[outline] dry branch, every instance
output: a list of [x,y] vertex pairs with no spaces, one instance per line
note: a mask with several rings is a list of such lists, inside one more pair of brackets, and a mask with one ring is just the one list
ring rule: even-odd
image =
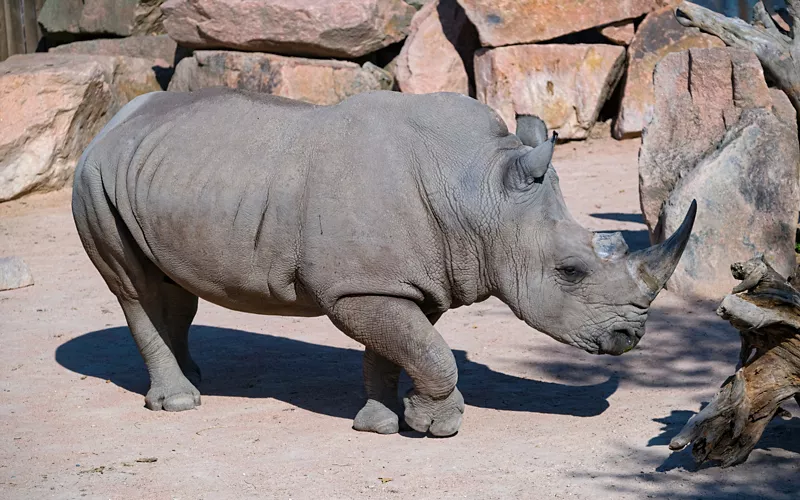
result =
[[783,402],[800,393],[800,294],[791,283],[797,283],[797,274],[788,281],[776,272],[760,257],[731,266],[733,276],[743,282],[734,289],[734,294],[726,296],[717,310],[717,314],[728,321],[740,331],[742,346],[739,368],[733,376],[729,377],[707,407],[691,418],[682,430],[670,443],[670,449],[679,450],[691,443],[693,456],[698,463],[709,460],[721,462],[722,468],[745,462],[770,420],[777,415],[784,416],[789,413],[779,407]]
[[[676,9],[677,20],[684,26],[698,28],[702,31],[717,36],[730,46],[752,50],[759,59],[768,75],[789,97],[796,110],[800,113],[800,43],[793,33],[787,33],[776,25],[773,19],[767,12],[762,0],[757,3],[754,10],[754,26],[738,18],[730,18],[689,2],[683,2]],[[786,0],[791,27],[797,26],[800,19],[800,0]]]

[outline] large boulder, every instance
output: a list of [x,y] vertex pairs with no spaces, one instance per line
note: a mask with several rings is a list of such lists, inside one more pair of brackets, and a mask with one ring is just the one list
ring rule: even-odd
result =
[[795,270],[795,231],[800,205],[800,152],[795,114],[786,96],[767,88],[760,62],[749,50],[720,49],[696,49],[667,55],[657,66],[655,72],[655,108],[652,120],[645,128],[639,166],[641,207],[654,244],[677,228],[692,199],[699,203],[692,236],[681,260],[667,287],[681,294],[718,298],[729,292],[736,283],[730,275],[730,263],[749,260],[760,251],[779,273],[788,276]]
[[224,86],[266,93],[323,105],[336,104],[347,97],[363,92],[391,88],[393,82],[390,74],[370,63],[360,66],[354,62],[287,57],[272,54],[223,51],[195,51],[192,57],[185,58],[178,65],[168,89],[172,91],[189,91],[210,87]]
[[46,33],[95,34],[107,34],[123,36],[163,33],[161,4],[164,0],[46,0],[38,17],[38,21]]
[[416,9],[402,0],[239,0],[235,2],[224,0],[169,0],[161,6],[165,16],[164,26],[171,37],[186,47],[198,49],[233,49],[295,55],[330,57],[359,57],[404,39],[408,33],[409,25]]
[[628,50],[628,67],[620,110],[614,125],[614,138],[621,139],[639,136],[646,122],[648,116],[652,113],[655,98],[653,84],[653,72],[657,63],[667,54],[694,48],[705,48],[724,47],[725,45],[719,38],[701,33],[698,29],[685,27],[676,22],[673,5],[649,14],[640,25]]
[[478,47],[477,33],[456,0],[435,0],[422,8],[414,17],[411,23],[410,32],[399,55],[394,62],[394,72],[400,91],[408,93],[458,92],[466,95],[470,95],[470,80],[467,64],[471,65],[474,52]]
[[121,56],[153,60],[155,65],[167,67],[172,66],[176,56],[177,43],[167,35],[146,36],[142,35],[123,38],[97,39],[76,42],[53,47],[47,52],[59,54],[79,54]]
[[465,0],[459,0],[471,21],[477,27],[482,45],[494,47],[551,40],[561,36],[624,20],[633,19],[672,2],[668,0]]
[[529,114],[537,116],[544,120],[549,129],[557,131],[563,139],[585,139],[597,119],[603,106],[622,75],[625,52],[625,47],[609,45],[589,45],[585,44],[567,45],[554,44],[550,45],[522,45],[480,50],[475,55],[476,92],[478,100],[494,108],[504,120],[512,133],[516,128],[516,115]]
[[0,64],[0,203],[36,191],[46,191],[61,188],[70,181],[77,159],[88,144],[115,112],[135,96],[161,89],[152,70],[152,60],[106,56],[40,54],[12,56]]

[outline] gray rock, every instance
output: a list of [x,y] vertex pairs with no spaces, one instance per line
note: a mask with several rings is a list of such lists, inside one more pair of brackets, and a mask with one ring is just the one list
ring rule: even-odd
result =
[[18,257],[0,257],[0,291],[17,289],[33,285],[34,281],[29,268],[22,258]]
[[731,263],[749,260],[761,251],[778,273],[789,276],[795,268],[794,239],[800,201],[800,150],[796,126],[788,118],[790,103],[767,88],[759,61],[749,50],[720,49],[696,49],[668,55],[657,65],[654,78],[656,91],[655,108],[652,120],[645,128],[640,158],[640,198],[643,212],[653,242],[659,242],[680,224],[683,214],[693,199],[698,201],[698,211],[693,233],[682,259],[667,286],[678,293],[717,298],[729,293],[736,284],[730,273]]
[[161,4],[164,0],[46,0],[37,19],[45,31],[49,33],[94,34],[108,34],[124,36],[163,33]]
[[151,36],[143,35],[123,38],[99,39],[82,41],[61,45],[50,49],[48,53],[121,56],[148,59],[158,62],[163,66],[172,66],[175,57],[178,44],[167,35],[161,35]]

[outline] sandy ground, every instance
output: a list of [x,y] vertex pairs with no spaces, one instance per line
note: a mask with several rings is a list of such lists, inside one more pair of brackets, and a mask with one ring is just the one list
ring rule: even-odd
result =
[[[800,419],[773,421],[747,463],[731,469],[695,468],[688,451],[671,454],[666,443],[733,370],[739,345],[737,332],[713,314],[714,305],[663,293],[653,306],[646,335],[637,350],[620,357],[593,356],[560,344],[522,324],[496,299],[447,313],[437,326],[456,353],[467,410],[460,434],[444,440],[409,434],[382,436],[352,431],[351,421],[362,403],[361,347],[337,331],[326,319],[271,318],[232,312],[202,302],[192,333],[192,350],[203,371],[201,408],[183,413],[150,412],[142,406],[148,379],[119,307],[80,246],[69,209],[69,190],[0,205],[0,255],[21,255],[29,262],[37,284],[22,290],[0,292],[0,498],[414,498],[595,498],[632,499],[799,498]],[[636,160],[639,141],[594,141],[558,146],[556,164],[568,206],[579,221],[594,230],[622,230],[632,248],[648,244],[638,211]],[[794,402],[786,409],[798,413]]]

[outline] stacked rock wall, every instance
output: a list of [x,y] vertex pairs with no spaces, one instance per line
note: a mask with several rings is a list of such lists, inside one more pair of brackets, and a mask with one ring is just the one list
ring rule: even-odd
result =
[[[639,136],[651,118],[655,103],[652,70],[665,55],[695,47],[721,47],[720,40],[679,25],[674,18],[674,0],[235,0],[46,0],[39,19],[50,57],[61,57],[52,69],[43,66],[43,54],[19,56],[0,64],[0,101],[6,103],[0,112],[0,128],[13,121],[20,137],[0,143],[0,202],[34,191],[61,187],[68,182],[72,155],[60,160],[28,150],[46,129],[25,123],[37,114],[18,103],[19,90],[11,87],[21,81],[42,82],[58,67],[65,81],[71,81],[70,61],[80,68],[88,57],[106,68],[111,57],[122,75],[102,80],[120,95],[104,113],[94,114],[99,123],[77,128],[75,144],[89,143],[91,132],[106,121],[120,103],[140,93],[157,90],[188,91],[210,86],[227,86],[329,105],[361,92],[389,89],[408,93],[453,92],[469,95],[494,108],[513,132],[518,114],[536,114],[563,139],[580,140],[610,132],[619,139]],[[24,85],[31,97],[51,91]],[[19,179],[39,178],[35,186]],[[64,172],[49,178],[47,172]]]

